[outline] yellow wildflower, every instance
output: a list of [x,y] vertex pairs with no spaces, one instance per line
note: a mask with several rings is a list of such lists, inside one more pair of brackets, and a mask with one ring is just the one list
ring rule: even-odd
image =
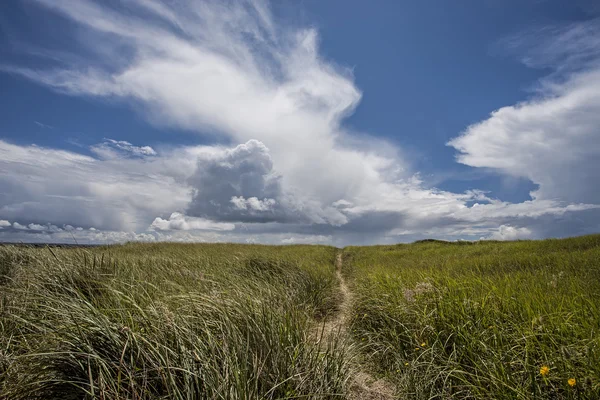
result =
[[425,341],[424,343],[423,341],[421,344],[421,347],[425,347],[426,345]]
[[550,369],[549,367],[544,365],[540,369],[540,374],[543,376],[547,376],[549,373]]
[[568,382],[569,386],[574,387],[576,384],[576,380],[575,378],[572,378],[568,379]]
[[409,366],[409,363],[407,362],[405,362],[405,366]]

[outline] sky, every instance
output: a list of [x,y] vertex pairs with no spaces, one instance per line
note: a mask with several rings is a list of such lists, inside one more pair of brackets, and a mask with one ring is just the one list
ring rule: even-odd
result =
[[398,243],[430,238],[446,240],[510,240],[573,236],[600,232],[600,5],[594,0],[534,0],[400,1],[126,0],[10,0],[0,5],[0,242],[117,243],[131,241],[236,242],[285,244],[308,243],[337,245]]

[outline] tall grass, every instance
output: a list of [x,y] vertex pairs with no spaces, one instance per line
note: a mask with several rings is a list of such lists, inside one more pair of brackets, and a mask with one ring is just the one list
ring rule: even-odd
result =
[[277,247],[232,245],[130,244],[90,249],[39,249],[0,247],[0,399],[212,399],[339,398],[344,396],[348,374],[346,345],[338,340],[317,343],[309,337],[316,321],[335,311],[338,288],[333,265],[336,249],[320,246],[295,246]]
[[569,239],[543,241],[458,243],[425,242],[406,245],[345,248],[344,254],[345,274],[350,278],[355,296],[351,327],[354,338],[364,344],[364,357],[371,366],[396,384],[400,398],[526,399],[535,398],[577,399],[600,398],[600,235]]
[[[334,265],[337,249],[324,246],[296,246],[137,244],[80,249],[0,247],[0,399],[324,399],[361,398],[351,391],[357,369],[393,384],[399,398],[432,399],[531,399],[600,399],[600,235],[561,240],[513,242],[448,243],[428,241],[407,245],[344,248],[343,272],[352,291],[349,323],[323,340],[314,337],[319,325],[338,312],[340,293]],[[356,369],[355,348],[360,348],[363,365]],[[349,327],[354,344],[346,341],[345,329]]]

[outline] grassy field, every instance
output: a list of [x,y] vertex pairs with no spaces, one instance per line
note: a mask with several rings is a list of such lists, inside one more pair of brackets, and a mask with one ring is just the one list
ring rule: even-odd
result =
[[[221,244],[133,244],[88,248],[35,248],[0,246],[0,399],[419,399],[531,399],[600,399],[600,235],[561,240],[510,242],[449,243],[430,241],[406,245],[336,248],[324,246],[272,246]],[[329,321],[337,321],[325,341],[318,337]],[[336,255],[342,253],[342,276],[336,276]],[[369,384],[385,387],[386,392],[370,391]],[[364,380],[362,393],[355,387]]]
[[337,286],[334,268],[335,248],[319,246],[297,246],[275,247],[244,245],[127,244],[122,246],[79,249],[0,247],[0,362],[0,399],[74,399],[87,398],[110,399],[201,399],[312,398],[337,398],[345,393],[348,370],[343,345],[334,340],[319,344],[309,338],[314,324],[336,308]]
[[448,243],[430,241],[406,245],[362,247],[351,247],[344,250],[344,271],[355,293],[351,329],[354,338],[364,344],[365,362],[395,384],[400,398],[474,398],[479,399],[582,398],[600,398],[600,235],[560,240],[508,242]]

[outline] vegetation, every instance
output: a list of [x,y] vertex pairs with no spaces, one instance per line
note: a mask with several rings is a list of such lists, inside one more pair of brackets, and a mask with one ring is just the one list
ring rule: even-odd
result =
[[344,270],[355,294],[351,324],[352,335],[364,345],[364,356],[369,365],[395,384],[400,398],[475,398],[479,399],[580,398],[600,398],[600,235],[560,240],[508,242],[449,243],[430,241],[406,245],[345,248],[344,253]]
[[[600,397],[600,235],[569,239],[540,241],[456,243],[427,241],[406,245],[336,248],[324,246],[270,246],[223,244],[131,244],[90,248],[39,248],[0,246],[0,399],[387,399],[391,398],[456,399],[591,399]],[[342,275],[336,275],[336,264],[342,268]]]
[[348,371],[344,345],[336,340],[318,343],[308,339],[315,320],[335,311],[337,290],[334,267],[335,249],[321,246],[297,246],[277,247],[234,245],[127,244],[122,246],[78,249],[0,247],[0,272],[4,286],[0,288],[0,399],[150,399],[161,398],[178,399],[337,398],[344,395]]

